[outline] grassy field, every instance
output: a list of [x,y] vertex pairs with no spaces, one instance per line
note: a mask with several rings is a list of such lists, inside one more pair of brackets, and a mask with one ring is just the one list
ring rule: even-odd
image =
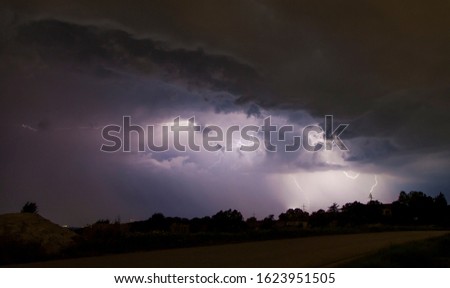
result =
[[359,257],[371,254],[384,248],[413,241],[422,240],[445,235],[449,231],[402,231],[400,232],[387,232],[320,236],[291,239],[263,241],[211,246],[163,250],[100,256],[33,263],[14,265],[14,267],[335,267]]
[[450,268],[450,234],[448,234],[440,237],[398,245],[394,245],[388,248],[382,250],[372,255],[366,256],[343,264],[342,267],[363,267],[374,268],[378,267],[391,268],[419,268],[423,267],[444,268]]

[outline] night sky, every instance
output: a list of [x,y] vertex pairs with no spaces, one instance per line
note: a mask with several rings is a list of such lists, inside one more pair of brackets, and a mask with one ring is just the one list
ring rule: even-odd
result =
[[[59,224],[82,226],[100,219],[142,220],[159,211],[169,216],[193,217],[211,215],[222,209],[238,209],[245,217],[277,215],[289,208],[299,207],[309,212],[328,207],[334,202],[341,205],[352,201],[368,202],[370,193],[376,201],[392,202],[400,191],[422,191],[432,196],[442,192],[450,199],[450,128],[450,1],[442,1],[82,1],[5,1],[0,7],[0,213],[17,212],[27,200],[36,202],[42,215]],[[183,119],[194,117],[197,125],[215,124],[222,127],[251,124],[260,126],[268,115],[276,125],[294,125],[297,130],[312,124],[323,125],[325,115],[334,115],[335,124],[349,123],[341,137],[350,151],[286,152],[270,152],[263,150],[247,153],[235,149],[231,152],[179,152],[171,149],[167,152],[101,152],[102,128],[109,124],[121,124],[125,115],[131,116],[134,124],[161,126],[179,116]]]

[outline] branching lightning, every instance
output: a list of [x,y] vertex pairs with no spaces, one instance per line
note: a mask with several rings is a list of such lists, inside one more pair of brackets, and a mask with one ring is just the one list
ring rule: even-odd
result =
[[360,173],[356,173],[355,175],[350,175],[347,171],[343,171],[344,175],[349,178],[353,180],[357,179],[360,175]]
[[375,182],[371,187],[369,193],[371,193],[375,190],[374,189],[378,184],[377,175],[374,176]]

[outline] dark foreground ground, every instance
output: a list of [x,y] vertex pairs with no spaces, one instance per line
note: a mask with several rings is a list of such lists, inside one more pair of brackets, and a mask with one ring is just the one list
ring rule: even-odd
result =
[[110,255],[103,256],[52,261],[16,265],[13,267],[329,267],[344,266],[361,257],[371,255],[380,250],[395,245],[447,235],[450,231],[403,231],[401,232],[391,232],[322,236],[291,239],[254,242],[224,245],[166,250]]
[[389,247],[381,250],[373,254],[358,258],[348,262],[343,263],[340,267],[348,267],[383,268],[418,268],[422,267],[445,268],[450,268],[450,234],[448,234],[443,236],[419,241],[415,241]]

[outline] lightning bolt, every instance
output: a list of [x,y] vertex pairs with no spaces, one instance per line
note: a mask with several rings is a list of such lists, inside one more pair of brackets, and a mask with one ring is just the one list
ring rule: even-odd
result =
[[[70,127],[61,127],[55,128],[52,130],[58,131],[75,130],[75,129],[84,130],[98,130],[101,128],[93,125],[90,126],[86,126]],[[38,129],[26,124],[21,124],[20,127],[31,131],[33,132],[37,132],[40,130]]]
[[346,177],[347,177],[353,180],[357,179],[360,175],[360,173],[356,173],[355,175],[351,175],[345,171],[342,171]]
[[301,187],[295,178],[291,175],[289,175],[292,179],[297,187],[301,192],[304,192],[303,188]]
[[378,184],[377,175],[374,176],[375,182],[371,187],[369,193],[372,193],[374,189]]
[[[308,208],[309,206],[310,208],[310,200],[308,195],[306,194],[304,190],[297,181],[294,176],[290,175],[289,176],[291,177],[295,184],[298,189],[303,193],[303,197],[304,197],[303,201],[306,202]],[[303,205],[303,211],[306,211],[305,205]]]
[[22,124],[21,127],[25,129],[27,129],[33,132],[37,132],[39,130],[32,127],[31,126],[26,124]]

